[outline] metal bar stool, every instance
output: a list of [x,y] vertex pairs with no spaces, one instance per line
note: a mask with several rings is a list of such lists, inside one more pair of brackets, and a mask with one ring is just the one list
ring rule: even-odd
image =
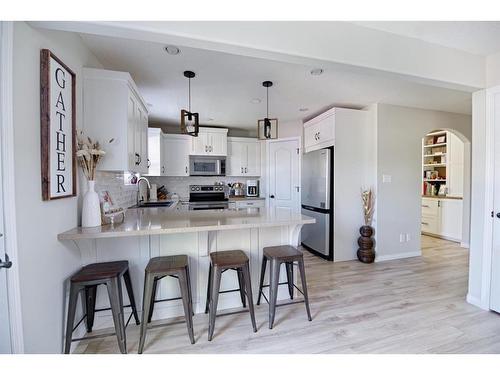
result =
[[[254,333],[257,332],[253,303],[249,264],[249,259],[243,251],[239,250],[231,250],[225,251],[214,252],[210,254],[210,261],[209,276],[207,292],[207,301],[205,313],[209,312],[209,321],[208,340],[211,341],[213,337],[218,300],[219,293],[226,293],[239,291],[243,306],[246,307],[245,296],[248,301],[248,305]],[[234,270],[238,272],[239,289],[226,290],[220,291],[221,274],[228,270]]]
[[[262,295],[269,305],[269,328],[272,329],[274,323],[276,307],[298,303],[305,303],[308,320],[312,320],[310,312],[305,273],[303,255],[299,250],[289,245],[284,245],[280,246],[266,247],[263,250],[263,255],[260,280],[259,293],[257,304],[258,306]],[[293,288],[297,289],[304,297],[304,300],[283,303],[278,305],[276,304],[278,291],[278,286],[288,284],[289,295],[293,301]],[[301,278],[302,286],[302,291],[293,283],[293,268],[294,262],[297,262]],[[287,283],[279,283],[280,267],[284,262],[287,273]],[[264,285],[264,277],[268,259],[270,262],[270,270],[269,285]],[[269,301],[261,290],[265,287],[270,287],[269,293],[270,299]]]
[[[142,319],[140,331],[140,338],[138,351],[139,355],[143,352],[148,324],[151,320],[153,314],[154,304],[158,302],[170,301],[182,299],[189,337],[191,344],[195,344],[192,317],[194,314],[192,304],[192,300],[188,258],[185,254],[172,256],[155,257],[150,260],[145,270],[145,275],[144,290]],[[181,297],[179,297],[156,300],[156,294],[158,282],[166,276],[169,276],[178,279],[181,293]],[[154,327],[166,326],[172,324],[161,324]]]
[[[70,352],[71,342],[89,339],[107,337],[107,336],[116,335],[121,353],[127,354],[125,329],[133,315],[137,325],[140,324],[138,316],[129,272],[128,261],[117,261],[112,262],[96,263],[87,265],[83,267],[71,277],[70,286],[70,293],[66,331],[65,348],[66,355]],[[93,325],[95,312],[110,310],[111,309],[116,333],[99,335],[74,339],[72,337],[73,332],[86,318],[87,332],[91,332]],[[97,287],[102,284],[106,285],[110,301],[111,308],[95,309]],[[84,308],[85,314],[74,328],[74,322],[78,296],[83,290],[85,294],[85,303]],[[123,277],[131,305],[123,306],[121,277]],[[131,307],[132,311],[125,325],[123,307]]]

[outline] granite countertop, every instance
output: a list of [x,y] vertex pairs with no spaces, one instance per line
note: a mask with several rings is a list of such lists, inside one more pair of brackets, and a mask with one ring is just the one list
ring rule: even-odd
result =
[[278,209],[242,210],[213,210],[187,211],[161,207],[159,208],[133,208],[126,211],[124,222],[89,228],[77,227],[65,232],[58,234],[58,240],[71,240],[138,236],[196,232],[253,228],[307,224],[315,223],[315,219],[301,214]]

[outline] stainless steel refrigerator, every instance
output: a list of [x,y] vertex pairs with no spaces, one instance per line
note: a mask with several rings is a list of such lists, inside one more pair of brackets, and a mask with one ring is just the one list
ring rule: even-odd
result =
[[303,154],[302,163],[302,192],[301,196],[302,214],[312,217],[316,219],[316,223],[304,225],[301,232],[301,242],[304,247],[313,253],[329,260],[333,260],[333,161],[333,148],[328,148]]

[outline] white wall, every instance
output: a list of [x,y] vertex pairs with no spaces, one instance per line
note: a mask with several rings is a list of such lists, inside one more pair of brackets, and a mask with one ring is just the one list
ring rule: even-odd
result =
[[[419,255],[421,251],[420,241],[421,221],[421,140],[424,135],[435,129],[450,129],[458,131],[471,141],[472,134],[471,116],[382,104],[377,107],[377,213],[377,232],[376,241],[377,260]],[[411,241],[399,243],[400,233],[408,233]],[[392,181],[388,183],[383,183],[383,175],[390,175]],[[470,204],[466,198],[466,191],[464,191],[464,205]]]
[[500,84],[500,52],[498,53],[487,56],[486,61],[486,83],[487,83],[486,87],[492,87]]
[[13,99],[14,113],[16,210],[22,311],[25,351],[29,353],[59,353],[62,349],[65,291],[63,287],[66,280],[80,265],[80,254],[72,243],[62,244],[56,238],[57,234],[78,225],[78,197],[45,202],[41,200],[40,163],[40,49],[48,48],[76,73],[76,122],[78,128],[82,123],[82,111],[81,80],[83,66],[101,67],[99,63],[84,45],[76,34],[35,30],[23,22],[16,22],[14,28],[14,95]]

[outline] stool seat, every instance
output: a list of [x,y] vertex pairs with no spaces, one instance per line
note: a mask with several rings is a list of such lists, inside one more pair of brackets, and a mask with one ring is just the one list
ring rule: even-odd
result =
[[281,245],[283,246],[278,246],[266,247],[262,250],[265,257],[272,259],[277,259],[286,261],[290,261],[297,260],[303,256],[302,252],[292,246],[288,245]]
[[146,273],[163,273],[171,271],[181,270],[185,269],[188,265],[188,259],[187,255],[176,255],[174,256],[164,256],[152,258],[149,262],[146,268]]
[[83,282],[96,281],[120,276],[124,274],[128,269],[128,261],[116,261],[112,262],[107,262],[90,264],[83,267],[71,277],[71,282],[75,282],[79,283]]
[[213,266],[224,267],[222,268],[236,267],[241,266],[249,262],[249,258],[243,251],[239,250],[230,250],[224,251],[214,252],[210,254],[211,263]]

